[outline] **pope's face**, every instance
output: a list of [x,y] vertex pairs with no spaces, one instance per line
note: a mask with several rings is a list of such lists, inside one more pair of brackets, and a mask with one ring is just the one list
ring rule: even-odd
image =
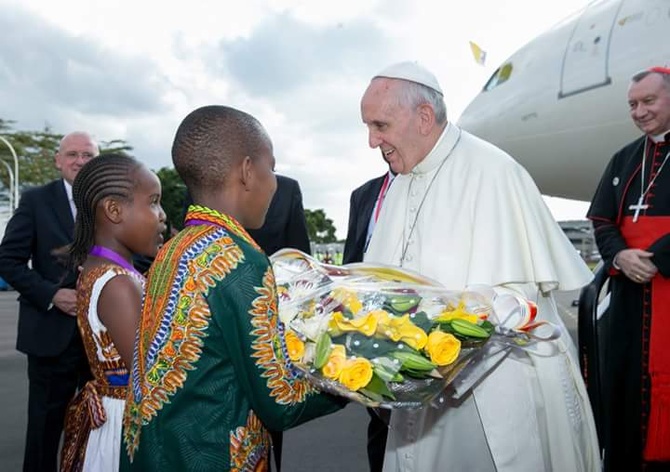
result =
[[630,109],[630,113],[635,125],[647,135],[658,135],[667,132],[670,128],[670,87],[663,81],[663,77],[657,73],[653,73],[648,75],[638,82],[631,83],[628,93],[628,100]]
[[369,147],[374,148],[380,148],[385,159],[395,173],[408,174],[426,155],[422,144],[426,137],[420,133],[420,119],[417,109],[398,103],[401,89],[401,81],[383,78],[374,78],[362,98],[361,105],[362,120],[368,128],[369,136]]

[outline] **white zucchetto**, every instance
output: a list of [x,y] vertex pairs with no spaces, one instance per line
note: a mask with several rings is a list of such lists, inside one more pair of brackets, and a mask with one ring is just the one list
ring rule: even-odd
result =
[[375,75],[373,78],[381,77],[388,78],[405,80],[421,84],[434,90],[443,95],[442,90],[436,77],[427,69],[415,61],[404,61],[389,66],[384,69]]

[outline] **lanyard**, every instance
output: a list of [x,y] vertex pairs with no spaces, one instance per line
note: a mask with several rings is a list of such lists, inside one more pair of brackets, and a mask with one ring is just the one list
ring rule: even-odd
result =
[[382,206],[384,200],[390,184],[390,179],[388,171],[383,182],[377,202],[374,215],[374,219],[375,223],[377,222]]
[[89,253],[90,255],[103,258],[115,263],[120,266],[129,271],[143,277],[141,273],[129,262],[122,256],[116,252],[108,248],[102,246],[94,245],[91,249]]

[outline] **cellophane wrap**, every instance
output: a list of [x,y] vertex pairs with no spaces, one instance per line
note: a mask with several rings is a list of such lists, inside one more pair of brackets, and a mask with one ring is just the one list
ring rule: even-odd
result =
[[461,291],[448,290],[435,281],[408,270],[379,264],[358,263],[338,266],[321,263],[303,252],[292,249],[282,249],[271,257],[277,285],[279,318],[284,324],[288,354],[295,366],[315,385],[321,390],[348,398],[370,407],[397,408],[420,408],[433,402],[459,375],[464,376],[491,353],[497,353],[511,345],[527,343],[529,339],[522,331],[500,330],[493,303],[494,291],[487,287]]

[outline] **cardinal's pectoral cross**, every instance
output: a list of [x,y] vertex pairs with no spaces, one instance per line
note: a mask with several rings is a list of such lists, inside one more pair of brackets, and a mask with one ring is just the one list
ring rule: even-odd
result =
[[638,201],[636,205],[630,205],[628,208],[631,210],[635,210],[635,211],[632,222],[637,222],[639,215],[639,214],[641,210],[645,210],[649,208],[649,204],[643,204],[643,200],[644,196],[641,196]]

